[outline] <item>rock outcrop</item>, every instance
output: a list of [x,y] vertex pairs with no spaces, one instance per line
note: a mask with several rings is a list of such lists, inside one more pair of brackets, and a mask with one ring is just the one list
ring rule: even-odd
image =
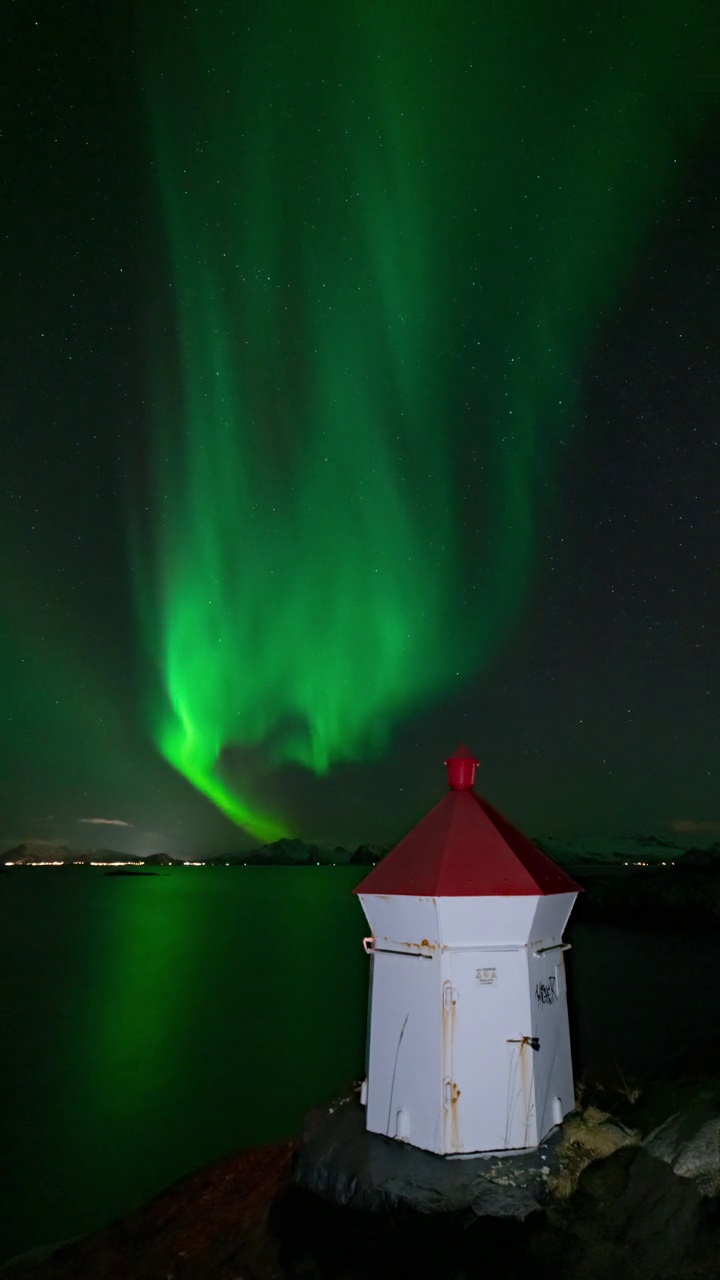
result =
[[643,1148],[653,1156],[665,1162],[679,1178],[691,1179],[703,1197],[720,1196],[720,1108],[716,1101],[699,1098],[697,1102],[672,1115],[651,1133],[643,1143]]

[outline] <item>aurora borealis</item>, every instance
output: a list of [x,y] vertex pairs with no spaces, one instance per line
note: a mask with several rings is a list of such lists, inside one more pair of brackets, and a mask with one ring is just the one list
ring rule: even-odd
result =
[[[607,21],[583,43],[562,48],[566,6],[557,7],[541,40],[554,65],[554,95],[547,103],[549,65],[534,39],[509,40],[509,15],[427,3],[417,15],[364,1],[360,6],[323,6],[320,48],[315,23],[293,22],[285,6],[263,7],[245,32],[233,8],[213,3],[162,24],[163,40],[148,53],[150,102],[177,312],[178,350],[160,412],[156,509],[158,571],[150,590],[157,656],[169,706],[155,713],[152,730],[161,752],[230,816],[264,839],[278,834],[220,779],[219,764],[226,747],[268,745],[271,762],[294,761],[318,772],[383,746],[401,718],[479,669],[499,642],[525,591],[535,534],[534,495],[573,416],[578,360],[599,307],[611,303],[647,216],[647,201],[664,190],[682,127],[658,132],[658,114],[686,89],[674,49],[687,24],[671,14],[663,31],[636,17]],[[465,607],[461,590],[469,574],[452,456],[458,359],[472,331],[477,382],[491,382],[478,404],[478,437],[489,436],[482,478],[468,477],[484,528],[470,545],[481,560],[475,599]],[[638,57],[650,70],[642,95],[636,90]]]
[[[190,849],[294,833],[331,839],[380,838],[462,735],[497,743],[496,798],[521,788],[530,823],[563,824],[706,822],[716,751],[708,676],[708,431],[718,391],[710,370],[710,238],[707,220],[681,221],[711,187],[717,68],[703,5],[574,13],[557,5],[334,5],[175,6],[161,0],[100,19],[79,1],[14,29],[35,81],[18,61],[15,161],[29,175],[26,201],[12,225],[19,267],[6,352],[10,388],[8,605],[8,722],[24,756],[7,770],[9,839],[34,811],[101,809],[161,835]],[[700,732],[666,811],[656,754],[682,752],[682,716]],[[666,528],[676,489],[685,544]],[[695,607],[699,641],[684,634]],[[87,60],[74,32],[87,30]]]

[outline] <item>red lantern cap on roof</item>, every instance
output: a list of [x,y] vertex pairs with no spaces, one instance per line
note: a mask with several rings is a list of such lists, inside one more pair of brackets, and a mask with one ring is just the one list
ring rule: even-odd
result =
[[451,790],[473,790],[476,769],[479,762],[462,743],[454,754],[445,761],[448,771],[448,779]]

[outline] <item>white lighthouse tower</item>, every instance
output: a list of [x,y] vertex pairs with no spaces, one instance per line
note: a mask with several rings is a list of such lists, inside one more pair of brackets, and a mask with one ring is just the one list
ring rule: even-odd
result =
[[356,888],[373,936],[365,942],[372,955],[367,1082],[365,1088],[368,1129],[443,1155],[526,1150],[536,1147],[575,1105],[565,984],[563,931],[580,887],[472,789],[477,761],[463,745],[447,762],[450,791]]

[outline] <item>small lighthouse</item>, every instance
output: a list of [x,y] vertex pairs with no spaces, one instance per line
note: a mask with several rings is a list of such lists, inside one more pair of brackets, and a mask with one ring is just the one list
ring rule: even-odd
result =
[[445,1156],[534,1149],[575,1105],[566,997],[563,931],[580,887],[473,789],[478,761],[463,745],[446,761],[450,789],[446,795],[355,889],[373,934],[365,943],[372,956],[367,1080],[364,1089],[367,1129]]

